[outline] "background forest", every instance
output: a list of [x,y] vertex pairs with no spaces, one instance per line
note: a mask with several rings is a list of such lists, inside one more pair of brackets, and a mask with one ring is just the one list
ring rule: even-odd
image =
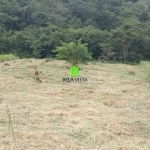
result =
[[141,60],[150,60],[150,0],[0,0],[0,54],[4,54],[13,53],[21,58],[27,58],[31,57],[38,58],[53,57],[54,55],[53,50],[63,42],[69,43],[70,42],[76,42],[82,37],[82,43],[88,43],[88,49],[94,59],[99,59],[111,61],[139,62]]

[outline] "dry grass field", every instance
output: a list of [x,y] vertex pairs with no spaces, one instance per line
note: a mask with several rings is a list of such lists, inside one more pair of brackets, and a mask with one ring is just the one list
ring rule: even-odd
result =
[[[28,59],[24,59],[20,60],[13,60],[6,63],[10,64],[6,66],[4,62],[0,62],[0,150],[150,150],[150,84],[144,80],[145,73],[139,65],[134,66],[121,64],[92,63],[88,65],[80,65],[81,69],[79,73],[81,77],[86,77],[89,82],[73,83],[66,83],[62,82],[62,78],[69,76],[69,64],[64,61],[52,60],[48,61],[44,60]],[[9,122],[8,111],[11,112],[10,120]],[[35,74],[36,70],[38,73],[38,80]],[[9,127],[12,121],[12,126]],[[8,110],[6,108],[8,105]]]

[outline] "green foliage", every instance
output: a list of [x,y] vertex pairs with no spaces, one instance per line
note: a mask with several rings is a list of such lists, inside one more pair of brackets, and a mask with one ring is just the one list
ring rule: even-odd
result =
[[15,55],[11,54],[2,54],[4,55],[0,55],[0,62],[8,61],[17,59],[17,57]]
[[[145,31],[146,28],[143,25],[137,18],[129,18],[122,21],[122,25],[119,27],[115,29],[111,30],[111,31],[107,39],[107,40],[100,44],[102,48],[103,51],[101,57],[102,57],[108,60],[114,60],[128,62],[128,61],[132,62],[136,62],[139,63],[143,58],[147,58],[146,57],[145,53],[148,51],[149,44],[148,46],[149,37],[148,39],[147,34]],[[144,50],[146,51],[143,51]]]
[[147,0],[76,0],[10,0],[0,0],[0,54],[5,53],[13,53],[22,58],[30,57],[39,58],[43,58],[54,55],[51,51],[60,45],[62,41],[66,43],[72,42],[77,43],[78,39],[82,38],[83,43],[87,43],[88,49],[94,59],[113,60],[128,62],[130,61],[134,62],[138,62],[141,60],[150,60],[150,2]]
[[36,28],[36,27],[25,28],[22,32],[16,32],[15,41],[15,45],[16,49],[14,51],[17,55],[18,56],[22,58],[26,57],[43,58],[47,57],[47,56],[52,54],[51,50],[56,48],[57,44],[61,43],[60,42],[60,37],[62,36],[59,28],[56,27],[58,26],[49,25],[49,26],[45,28],[45,27]]
[[115,60],[115,56],[114,58],[115,52],[113,52],[113,47],[110,46],[109,43],[102,43],[101,45],[102,49],[102,53],[100,57],[99,58],[100,60],[105,61]]
[[56,56],[57,59],[63,59],[68,61],[73,65],[79,66],[78,65],[78,63],[81,62],[85,62],[86,60],[90,60],[92,59],[91,55],[92,54],[88,52],[87,44],[83,44],[81,43],[81,39],[79,39],[77,44],[73,42],[71,42],[67,44],[67,43],[62,42],[62,46],[57,47],[55,51],[54,49],[53,52],[59,53]]
[[92,53],[92,57],[95,59],[97,59],[101,53],[102,51],[100,45],[100,43],[105,41],[107,36],[108,36],[108,31],[103,31],[99,29],[95,28],[92,26],[88,26],[84,28],[80,28],[76,29],[72,28],[66,29],[63,33],[63,41],[68,42],[66,43],[73,41],[73,42],[77,42],[79,38],[83,37],[82,38],[82,40],[84,43],[88,43],[88,48],[90,53]]

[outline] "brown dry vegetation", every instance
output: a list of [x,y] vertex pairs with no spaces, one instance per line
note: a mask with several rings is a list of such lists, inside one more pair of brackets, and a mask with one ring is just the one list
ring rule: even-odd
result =
[[[5,66],[4,63],[0,63],[0,150],[6,150],[10,149],[15,150],[150,150],[150,84],[144,80],[144,73],[140,67],[120,64],[101,64],[99,63],[87,65],[81,65],[80,76],[88,78],[88,83],[63,83],[61,78],[69,76],[69,65],[64,61],[50,60],[52,61],[29,59],[31,60],[23,59],[24,60],[11,61],[9,62],[10,66]],[[8,133],[8,118],[6,108],[7,104],[11,114],[11,118],[13,125],[15,144],[11,144],[11,138]],[[36,82],[35,71],[41,72],[38,77],[43,82],[41,83]],[[134,74],[130,74],[130,70],[134,72]]]

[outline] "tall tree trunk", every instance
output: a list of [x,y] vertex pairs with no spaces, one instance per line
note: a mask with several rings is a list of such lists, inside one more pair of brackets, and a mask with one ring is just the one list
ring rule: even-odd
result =
[[132,38],[131,41],[127,42],[129,43],[125,45],[124,41],[123,44],[123,54],[124,62],[127,62],[128,55],[130,46],[132,42]]

